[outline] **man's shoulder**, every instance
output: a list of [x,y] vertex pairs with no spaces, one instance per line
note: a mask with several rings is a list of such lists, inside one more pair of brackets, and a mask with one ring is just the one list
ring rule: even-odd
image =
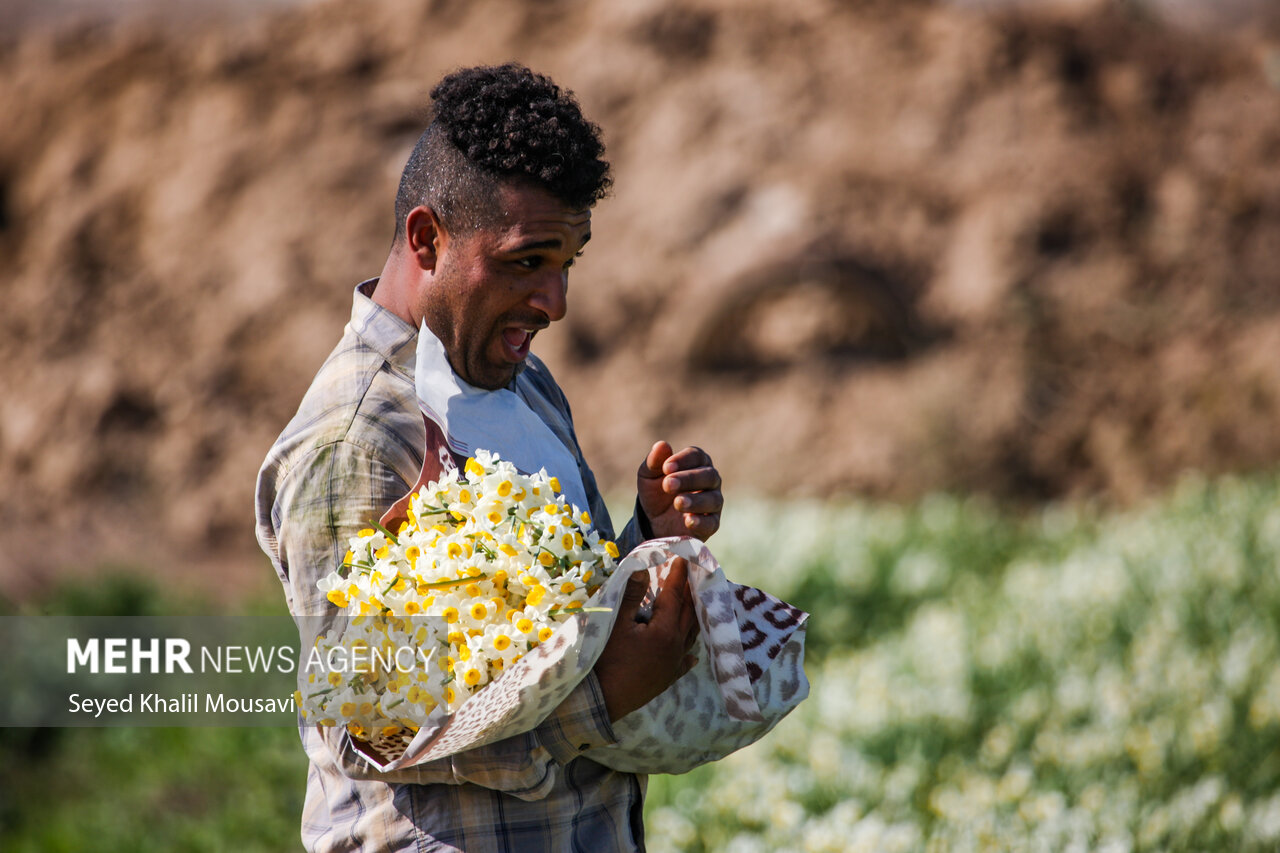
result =
[[279,436],[268,457],[267,464],[287,469],[298,460],[332,445],[342,445],[354,452],[385,458],[394,469],[420,464],[420,447],[423,429],[412,378],[399,370],[352,334],[347,334],[324,362],[305,394],[296,413]]

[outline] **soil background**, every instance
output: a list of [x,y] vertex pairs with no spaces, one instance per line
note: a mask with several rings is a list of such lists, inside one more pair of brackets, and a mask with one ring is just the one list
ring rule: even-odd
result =
[[704,445],[723,471],[730,500],[748,494],[909,498],[944,489],[1018,503],[1085,497],[1130,504],[1194,470],[1208,474],[1274,468],[1280,453],[1280,16],[1265,3],[1226,3],[1212,20],[1187,3],[952,4],[863,0],[649,0],[618,5],[577,0],[377,0],[362,3],[234,4],[215,14],[60,17],[18,1],[0,19],[0,394],[0,584],[18,599],[65,575],[131,565],[225,591],[266,568],[252,538],[255,471],[348,319],[351,286],[381,269],[393,228],[392,199],[400,170],[423,124],[430,86],[459,65],[521,60],[573,90],[605,134],[616,190],[595,212],[592,245],[573,273],[569,318],[539,336],[538,347],[570,396],[584,449],[608,491],[622,494],[652,439]]

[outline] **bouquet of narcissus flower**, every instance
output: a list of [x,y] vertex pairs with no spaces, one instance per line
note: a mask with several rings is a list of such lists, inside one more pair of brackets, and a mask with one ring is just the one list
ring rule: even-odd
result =
[[338,637],[320,636],[305,666],[298,702],[308,723],[346,726],[355,738],[371,741],[407,738],[420,727],[439,724],[534,647],[549,640],[560,623],[589,608],[593,595],[616,566],[618,547],[591,530],[588,512],[565,502],[556,479],[542,472],[528,477],[495,455],[479,450],[462,471],[452,470],[411,497],[407,521],[394,533],[383,528],[362,530],[352,541],[342,567],[317,583],[332,604],[348,610],[347,626]]

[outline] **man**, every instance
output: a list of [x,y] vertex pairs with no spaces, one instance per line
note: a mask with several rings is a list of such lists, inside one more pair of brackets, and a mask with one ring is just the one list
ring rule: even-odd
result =
[[[529,353],[535,334],[565,315],[568,271],[590,237],[590,210],[611,185],[598,128],[583,117],[573,96],[521,66],[459,70],[432,90],[433,119],[411,154],[396,197],[396,235],[382,274],[356,288],[351,321],[264,464],[257,489],[258,539],[275,566],[304,643],[339,626],[340,614],[316,588],[316,581],[340,564],[350,536],[385,514],[434,468],[414,388],[415,349],[422,324],[440,341],[456,377],[478,389],[510,388],[545,422],[577,459],[595,526],[611,537],[610,519],[577,443],[567,402],[543,364]],[[643,778],[609,770],[577,754],[614,741],[609,723],[648,703],[688,669],[696,625],[682,567],[676,567],[661,590],[648,623],[634,618],[643,585],[630,588],[608,643],[592,673],[533,732],[391,774],[376,771],[341,728],[300,727],[310,766],[301,834],[309,850],[613,851],[643,849]],[[704,451],[657,442],[638,469],[636,515],[617,539],[624,552],[645,538],[676,535],[710,536],[718,527],[722,502],[719,474]]]

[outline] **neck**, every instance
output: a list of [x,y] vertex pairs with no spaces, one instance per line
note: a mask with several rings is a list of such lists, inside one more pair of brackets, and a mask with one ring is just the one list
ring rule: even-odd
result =
[[420,326],[423,318],[414,314],[412,295],[415,290],[416,277],[412,274],[417,271],[416,265],[407,265],[397,247],[394,246],[385,263],[372,297],[372,301],[393,313],[414,327]]

